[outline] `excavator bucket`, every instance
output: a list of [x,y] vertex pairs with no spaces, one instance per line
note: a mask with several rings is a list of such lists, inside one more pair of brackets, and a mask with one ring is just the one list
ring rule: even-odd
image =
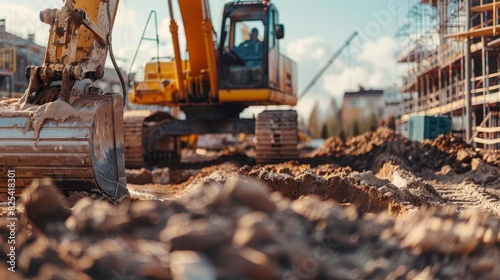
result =
[[11,177],[15,174],[15,187],[21,189],[29,185],[33,179],[51,177],[62,190],[90,190],[97,187],[107,195],[120,198],[129,195],[126,185],[126,180],[124,172],[123,139],[123,100],[121,96],[116,94],[101,95],[79,97],[71,101],[71,105],[60,99],[40,105],[24,104],[18,99],[0,99],[0,166],[3,170],[0,177],[0,189],[7,189],[8,185],[7,175]]

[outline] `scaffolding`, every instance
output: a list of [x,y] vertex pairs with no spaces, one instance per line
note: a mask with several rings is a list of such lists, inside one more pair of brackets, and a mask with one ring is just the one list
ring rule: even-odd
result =
[[[409,0],[411,8],[406,16],[406,23],[401,26],[396,35],[400,43],[400,49],[398,55],[398,61],[405,69],[405,74],[402,78],[402,93],[411,96],[402,106],[402,116],[398,123],[404,127],[407,123],[410,116],[419,115],[447,115],[452,117],[454,131],[463,133],[466,129],[466,53],[467,39],[470,38],[471,70],[470,89],[472,112],[472,125],[475,130],[474,137],[485,136],[477,130],[483,130],[481,124],[494,124],[498,122],[492,120],[488,122],[484,120],[499,115],[500,101],[500,86],[498,81],[500,77],[500,0]],[[466,1],[470,1],[470,17],[467,16]],[[493,147],[492,143],[488,139],[487,143],[484,147]],[[466,139],[480,144],[481,140]],[[467,29],[468,19],[471,28]],[[489,136],[494,137],[490,132]]]

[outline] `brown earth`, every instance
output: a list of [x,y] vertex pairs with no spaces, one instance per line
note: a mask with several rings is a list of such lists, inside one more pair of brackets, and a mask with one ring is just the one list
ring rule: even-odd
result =
[[[7,274],[6,257],[9,248],[4,238],[0,240],[0,278],[9,277],[48,279],[129,279],[188,279],[201,275],[205,279],[466,279],[499,279],[500,271],[496,263],[500,256],[500,185],[498,181],[499,161],[496,153],[473,149],[456,136],[441,136],[433,141],[416,142],[403,138],[386,127],[343,141],[339,138],[328,138],[313,158],[272,165],[241,165],[237,163],[224,163],[197,169],[127,170],[132,201],[117,201],[98,193],[73,192],[58,196],[48,181],[38,183],[23,194],[23,202],[18,201],[19,222],[16,235],[17,274]],[[2,235],[9,233],[2,227]]]

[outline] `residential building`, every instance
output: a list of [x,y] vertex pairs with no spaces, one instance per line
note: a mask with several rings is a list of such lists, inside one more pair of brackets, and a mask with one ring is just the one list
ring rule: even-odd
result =
[[378,121],[384,116],[384,111],[385,103],[383,90],[368,90],[360,87],[359,91],[345,92],[343,100],[341,117],[342,121],[342,129],[345,136],[349,136],[369,130],[378,125]]
[[28,86],[28,79],[26,79],[25,72],[27,66],[32,65],[42,65],[44,60],[45,48],[34,43],[35,35],[30,33],[26,38],[10,33],[6,31],[6,22],[4,19],[0,19],[0,97],[13,96],[19,96],[24,93],[24,92]]

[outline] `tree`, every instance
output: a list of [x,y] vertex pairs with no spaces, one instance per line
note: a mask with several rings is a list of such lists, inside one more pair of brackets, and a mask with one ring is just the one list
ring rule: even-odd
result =
[[341,129],[339,135],[339,136],[342,140],[343,141],[345,142],[346,139],[345,134],[343,129]]
[[309,118],[308,124],[308,128],[311,133],[312,138],[319,138],[321,135],[322,123],[319,118],[319,106],[317,102],[315,102],[310,115]]
[[384,118],[381,118],[379,122],[379,127],[385,127],[386,126],[386,122]]
[[353,136],[359,135],[360,133],[359,126],[357,121],[354,121],[353,126]]
[[376,117],[375,113],[372,113],[369,117],[369,130],[371,131],[375,131],[377,127],[377,115]]
[[341,130],[341,117],[339,108],[336,99],[333,97],[331,97],[329,109],[327,113],[327,116],[326,123],[328,135],[329,136],[339,135]]
[[390,129],[395,130],[396,130],[396,119],[394,115],[389,115],[387,119],[387,125]]
[[321,136],[322,139],[327,139],[329,137],[328,132],[327,126],[326,122],[325,122],[322,127]]

